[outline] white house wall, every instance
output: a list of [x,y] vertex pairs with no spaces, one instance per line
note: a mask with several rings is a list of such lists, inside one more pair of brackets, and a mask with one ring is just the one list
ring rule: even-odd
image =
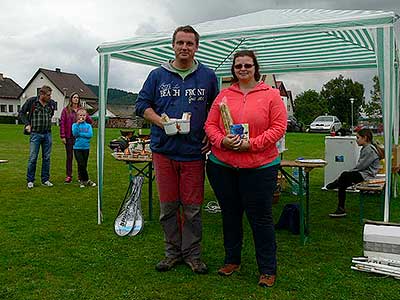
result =
[[286,106],[287,112],[289,116],[293,116],[294,113],[293,108],[291,104],[291,103],[287,97],[282,97],[282,99],[286,98]]
[[52,99],[57,102],[57,109],[54,114],[53,122],[58,123],[59,119],[60,119],[62,110],[65,106],[65,98],[63,93],[59,90],[56,87],[41,71],[32,81],[23,94],[20,99],[21,103],[21,107],[25,103],[28,98],[35,96],[37,96],[37,89],[42,87],[44,85],[50,86],[52,89]]
[[[111,118],[115,118],[116,116],[115,114],[110,111],[111,110],[106,109],[106,117]],[[98,118],[99,111],[96,111],[95,113],[91,115],[91,117],[96,118]]]
[[288,101],[287,97],[281,96],[281,98],[284,103],[286,109],[288,110]]
[[[18,105],[20,105],[20,103],[19,99],[15,99],[1,98],[0,96],[0,116],[17,116],[18,114]],[[3,112],[2,113],[1,108],[4,104],[5,106],[5,112]],[[12,105],[13,107],[13,111],[11,112],[10,113],[9,106]]]

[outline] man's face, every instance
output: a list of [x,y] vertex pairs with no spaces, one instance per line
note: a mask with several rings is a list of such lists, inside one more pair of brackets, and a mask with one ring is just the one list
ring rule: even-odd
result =
[[49,92],[45,92],[44,94],[40,94],[40,99],[45,102],[49,102],[51,98],[51,94],[53,93]]
[[195,36],[193,33],[189,33],[181,31],[178,31],[175,37],[175,40],[173,44],[173,48],[175,53],[175,56],[176,60],[187,60],[192,61],[198,49],[198,45],[196,42]]

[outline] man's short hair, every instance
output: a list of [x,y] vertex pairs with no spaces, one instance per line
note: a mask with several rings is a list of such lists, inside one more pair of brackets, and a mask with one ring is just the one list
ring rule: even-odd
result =
[[186,26],[181,26],[175,29],[174,34],[173,32],[172,43],[173,45],[175,42],[176,36],[178,32],[193,33],[195,37],[196,43],[198,45],[199,45],[199,41],[200,37],[199,33],[191,26],[189,25],[184,25]]
[[43,95],[46,95],[52,92],[52,91],[51,87],[47,86],[48,85],[43,85],[40,89],[39,93]]

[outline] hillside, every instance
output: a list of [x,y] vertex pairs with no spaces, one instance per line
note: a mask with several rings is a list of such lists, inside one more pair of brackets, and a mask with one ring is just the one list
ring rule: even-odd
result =
[[[137,97],[137,94],[130,92],[113,88],[109,88],[108,91],[108,104],[123,104],[125,105],[134,104]],[[99,95],[99,89],[97,85],[85,84],[96,94],[97,98]]]

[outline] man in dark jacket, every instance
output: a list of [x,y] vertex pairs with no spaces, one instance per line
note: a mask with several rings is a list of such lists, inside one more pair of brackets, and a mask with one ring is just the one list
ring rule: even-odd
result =
[[[202,236],[201,205],[204,199],[204,164],[205,154],[209,148],[203,127],[207,116],[207,109],[218,93],[218,83],[214,72],[194,59],[195,54],[199,46],[199,34],[190,26],[183,26],[176,29],[173,35],[172,46],[175,53],[175,59],[164,64],[150,73],[139,93],[136,103],[136,113],[151,122],[151,146],[158,190],[160,199],[160,222],[163,228],[165,237],[165,258],[158,263],[156,267],[157,271],[168,271],[183,260],[194,272],[202,274],[207,273],[207,267],[201,260],[201,251],[200,244]],[[180,119],[184,113],[190,113],[190,132],[186,134],[166,135],[161,115],[165,114],[171,118]]]
[[54,185],[49,181],[50,177],[50,158],[52,145],[51,124],[52,119],[56,105],[55,101],[51,99],[52,89],[48,86],[45,85],[41,87],[38,97],[32,97],[26,100],[19,113],[19,119],[25,126],[25,132],[30,135],[30,153],[28,162],[27,177],[27,187],[30,189],[34,187],[35,174],[38,155],[40,147],[42,147],[42,162],[41,179],[42,185],[49,187]]

